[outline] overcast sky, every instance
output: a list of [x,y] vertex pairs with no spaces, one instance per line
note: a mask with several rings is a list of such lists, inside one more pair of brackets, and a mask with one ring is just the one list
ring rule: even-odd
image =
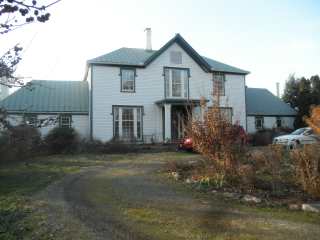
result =
[[145,48],[145,27],[152,27],[152,44],[154,49],[158,49],[162,46],[177,33],[181,34],[200,54],[252,72],[247,77],[247,85],[251,87],[263,87],[275,92],[276,82],[280,82],[282,88],[290,72],[300,76],[308,77],[320,73],[320,0],[240,0],[180,0],[143,0],[139,1],[127,0],[92,0],[88,1],[70,0],[64,0],[50,9],[52,15],[50,21],[44,24],[33,24],[4,35],[0,36],[0,53],[4,52],[10,47],[19,42],[24,46],[25,50],[22,61],[18,68],[17,74],[35,79],[82,80],[85,68],[86,60],[109,52],[122,47]]

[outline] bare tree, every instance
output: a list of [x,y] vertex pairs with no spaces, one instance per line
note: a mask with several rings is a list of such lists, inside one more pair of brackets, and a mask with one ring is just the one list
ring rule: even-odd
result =
[[[46,4],[42,4],[49,1],[39,0],[0,0],[0,35],[4,35],[23,26],[36,22],[40,22],[43,23],[48,21],[50,17],[50,13],[47,10],[49,7],[61,1],[62,0],[56,0]],[[18,43],[14,47],[6,51],[0,58],[0,84],[10,88],[15,87],[21,87],[25,86],[22,79],[15,76],[14,74],[18,65],[22,58],[21,55],[23,49]],[[9,126],[8,125],[6,110],[0,107],[0,124],[3,127]]]

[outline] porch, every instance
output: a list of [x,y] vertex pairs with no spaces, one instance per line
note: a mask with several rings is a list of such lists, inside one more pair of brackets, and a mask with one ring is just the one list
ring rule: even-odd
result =
[[164,99],[156,102],[156,104],[161,108],[162,116],[162,124],[163,142],[174,142],[178,141],[186,136],[187,132],[187,128],[188,120],[193,117],[196,111],[201,112],[200,107],[200,100],[180,99]]

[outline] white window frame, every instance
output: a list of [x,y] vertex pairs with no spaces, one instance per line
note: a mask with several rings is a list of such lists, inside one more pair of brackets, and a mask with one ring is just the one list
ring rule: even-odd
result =
[[[275,121],[276,128],[282,128],[283,126],[284,121],[283,120],[279,115],[277,118],[276,116],[276,123]],[[278,126],[278,123],[280,123],[280,126]]]
[[[225,120],[226,120],[231,123],[232,123],[233,117],[233,109],[230,107],[220,107],[220,111],[223,118],[227,118]],[[231,111],[229,112],[230,116],[228,116],[226,115],[228,114],[227,111]],[[229,117],[229,120],[228,118]]]
[[[143,107],[141,106],[113,106],[113,130],[114,134],[113,134],[115,138],[127,141],[130,141],[135,139],[139,141],[143,140]],[[124,137],[123,134],[123,121],[124,123],[123,116],[123,110],[125,109],[129,109],[133,111],[133,121],[132,119],[133,125],[133,139],[129,137]],[[141,130],[138,132],[139,128]],[[128,121],[132,121],[130,120],[125,120]]]
[[[59,127],[62,128],[71,128],[72,126],[72,115],[60,115],[59,118]],[[64,122],[66,119],[67,123]]]
[[[185,68],[179,68],[165,67],[164,70],[165,91],[165,98],[174,98],[179,99],[188,98],[189,96],[189,69]],[[173,71],[180,71],[180,89],[181,93],[180,96],[173,96]],[[165,74],[168,73],[168,75]]]
[[177,65],[182,64],[182,52],[180,51],[171,51],[170,54],[170,63],[173,64]]
[[[120,68],[120,77],[121,82],[120,91],[123,92],[133,93],[135,92],[136,70],[133,68],[129,68],[129,67],[127,68]],[[133,76],[133,79],[126,79],[124,78],[128,75],[123,72],[127,72],[125,71],[132,72]],[[128,89],[125,89],[126,83],[127,82],[132,82],[132,88]]]
[[[261,130],[259,129],[264,129],[264,117],[262,116],[255,116],[255,128]],[[258,121],[261,121],[261,126],[258,126]]]
[[33,127],[37,127],[38,120],[38,116],[34,114],[28,114],[24,116],[24,122],[29,126]]
[[218,83],[218,88],[217,88],[219,96],[225,96],[225,74],[220,72],[216,72],[214,73],[213,74],[213,91],[215,95],[216,93],[216,86]]

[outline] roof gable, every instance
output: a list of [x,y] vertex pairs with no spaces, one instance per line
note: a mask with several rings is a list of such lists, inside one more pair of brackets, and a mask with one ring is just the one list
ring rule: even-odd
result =
[[23,113],[46,113],[69,112],[84,114],[88,113],[89,94],[88,83],[84,81],[59,81],[37,80],[33,80],[25,87],[21,88],[0,102],[0,107],[5,108],[8,112]]
[[211,69],[210,65],[191,47],[192,46],[188,44],[180,34],[175,34],[177,35],[168,42],[161,48],[156,52],[153,54],[152,54],[145,62],[146,67],[148,65],[152,62],[164,52],[171,46],[175,43],[176,43],[198,64],[201,68],[207,72],[209,72]]
[[205,72],[222,72],[234,74],[249,74],[249,72],[217,61],[200,55],[194,50],[191,46],[180,34],[176,34],[176,36],[169,41],[162,47],[158,50],[150,50],[134,48],[121,48],[109,53],[100,56],[87,61],[88,64],[103,65],[125,66],[144,67],[148,66],[152,62],[158,57],[172,45],[176,42]]
[[296,111],[287,104],[267,90],[268,89],[256,88],[248,88],[247,86],[246,91],[246,101],[247,115],[251,115],[280,116],[294,116],[297,114]]

